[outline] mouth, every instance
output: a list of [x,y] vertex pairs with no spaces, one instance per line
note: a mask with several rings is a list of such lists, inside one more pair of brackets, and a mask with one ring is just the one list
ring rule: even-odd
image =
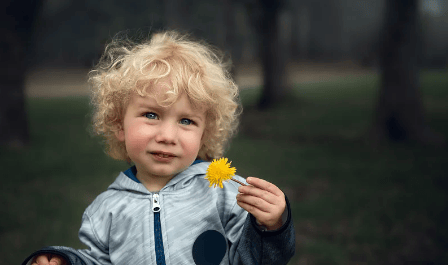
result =
[[156,152],[150,152],[150,154],[151,154],[158,157],[163,158],[168,158],[175,157],[177,156],[171,153],[159,151],[154,151]]

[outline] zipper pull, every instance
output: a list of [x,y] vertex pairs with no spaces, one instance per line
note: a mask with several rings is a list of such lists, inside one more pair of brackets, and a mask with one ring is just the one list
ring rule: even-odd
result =
[[152,197],[153,203],[152,208],[153,212],[160,212],[161,206],[160,208],[159,199],[159,195],[157,194],[153,194],[153,199]]

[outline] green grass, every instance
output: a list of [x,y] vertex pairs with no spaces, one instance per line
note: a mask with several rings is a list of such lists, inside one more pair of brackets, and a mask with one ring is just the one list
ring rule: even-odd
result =
[[[422,146],[398,144],[388,144],[372,147],[366,137],[373,118],[377,89],[380,83],[377,77],[370,76],[356,79],[340,79],[334,82],[299,85],[293,92],[296,97],[272,111],[258,112],[254,109],[259,90],[242,91],[242,100],[246,106],[240,137],[236,138],[228,154],[242,175],[255,175],[275,183],[282,187],[287,195],[293,198],[292,204],[297,236],[297,254],[291,264],[354,264],[401,264],[414,261],[425,265],[432,261],[442,263],[448,262],[448,256],[445,252],[448,232],[445,227],[447,192],[448,152],[446,146]],[[422,92],[429,125],[448,137],[448,76],[446,72],[427,72],[422,75]]]
[[118,163],[109,158],[103,153],[99,138],[92,138],[87,127],[90,121],[87,115],[89,108],[87,98],[67,98],[65,99],[28,99],[28,110],[31,132],[31,144],[29,148],[21,151],[1,150],[0,155],[2,166],[2,183],[0,195],[0,202],[2,206],[0,210],[0,239],[1,251],[4,259],[0,260],[0,264],[18,264],[32,252],[46,245],[67,245],[75,247],[83,247],[77,238],[83,211],[90,202],[113,181],[113,177],[127,165],[123,163]]
[[[448,232],[445,225],[446,218],[448,151],[446,146],[431,147],[399,144],[386,144],[372,148],[365,136],[371,124],[379,81],[374,75],[360,78],[343,78],[330,82],[299,85],[292,91],[295,96],[274,110],[259,112],[254,109],[259,89],[250,89],[242,92],[242,100],[245,106],[240,133],[233,141],[227,155],[242,176],[255,176],[269,180],[282,188],[291,201],[297,237],[297,252],[291,264],[344,264],[400,264],[410,261],[445,263],[448,259],[445,253]],[[0,156],[3,171],[0,191],[0,252],[3,257],[0,264],[18,264],[28,255],[45,245],[63,245],[82,248],[77,238],[82,213],[89,203],[112,182],[119,171],[127,168],[127,164],[114,161],[104,154],[100,140],[89,133],[88,99],[80,97],[59,99],[28,99],[28,107],[32,142],[27,150],[19,151],[1,149]],[[421,76],[422,92],[429,124],[448,138],[448,72],[426,72]]]

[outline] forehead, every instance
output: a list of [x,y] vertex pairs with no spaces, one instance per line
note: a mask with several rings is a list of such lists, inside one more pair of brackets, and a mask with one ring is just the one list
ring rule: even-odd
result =
[[193,100],[183,88],[178,87],[176,88],[172,86],[172,81],[168,78],[162,78],[155,82],[154,82],[145,86],[144,90],[139,91],[139,90],[132,92],[129,103],[139,105],[156,105],[160,107],[168,108],[174,104],[178,102],[182,102],[185,107],[194,111],[201,112],[206,112],[208,108],[207,108],[206,104]]
[[166,77],[150,81],[143,85],[142,86],[141,88],[137,88],[137,91],[139,95],[144,96],[148,96],[154,98],[158,101],[160,102],[169,100],[169,98],[174,96],[175,95],[180,94],[175,92],[175,90],[170,79]]
[[178,101],[182,98],[185,98],[188,102],[188,106],[197,111],[202,111],[206,112],[209,108],[209,104],[198,100],[194,100],[188,92],[189,89],[182,86],[182,84],[173,84],[172,80],[168,77],[164,77],[153,81],[148,82],[138,87],[134,91],[131,96],[131,102],[133,98],[134,99],[140,98],[140,102],[146,98],[155,100],[158,105],[162,107],[168,107]]

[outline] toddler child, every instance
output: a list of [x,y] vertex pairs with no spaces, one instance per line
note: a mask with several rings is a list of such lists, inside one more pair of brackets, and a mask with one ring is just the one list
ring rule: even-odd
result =
[[204,178],[211,160],[222,156],[225,145],[236,129],[239,108],[238,88],[229,75],[227,66],[212,48],[205,43],[193,41],[172,31],[154,34],[148,42],[136,45],[122,45],[117,41],[110,43],[100,62],[89,75],[93,90],[94,117],[93,122],[96,132],[106,139],[108,155],[116,159],[129,161],[133,166],[121,173],[105,192],[99,195],[85,211],[78,237],[88,248],[80,250],[57,246],[44,248],[31,255],[22,263],[29,265],[102,264],[170,264],[286,264],[295,252],[295,234],[288,200],[278,187],[262,179],[250,177],[246,180],[238,175],[233,178],[250,185],[242,186],[233,182],[226,183],[223,188],[210,188],[208,180]]

